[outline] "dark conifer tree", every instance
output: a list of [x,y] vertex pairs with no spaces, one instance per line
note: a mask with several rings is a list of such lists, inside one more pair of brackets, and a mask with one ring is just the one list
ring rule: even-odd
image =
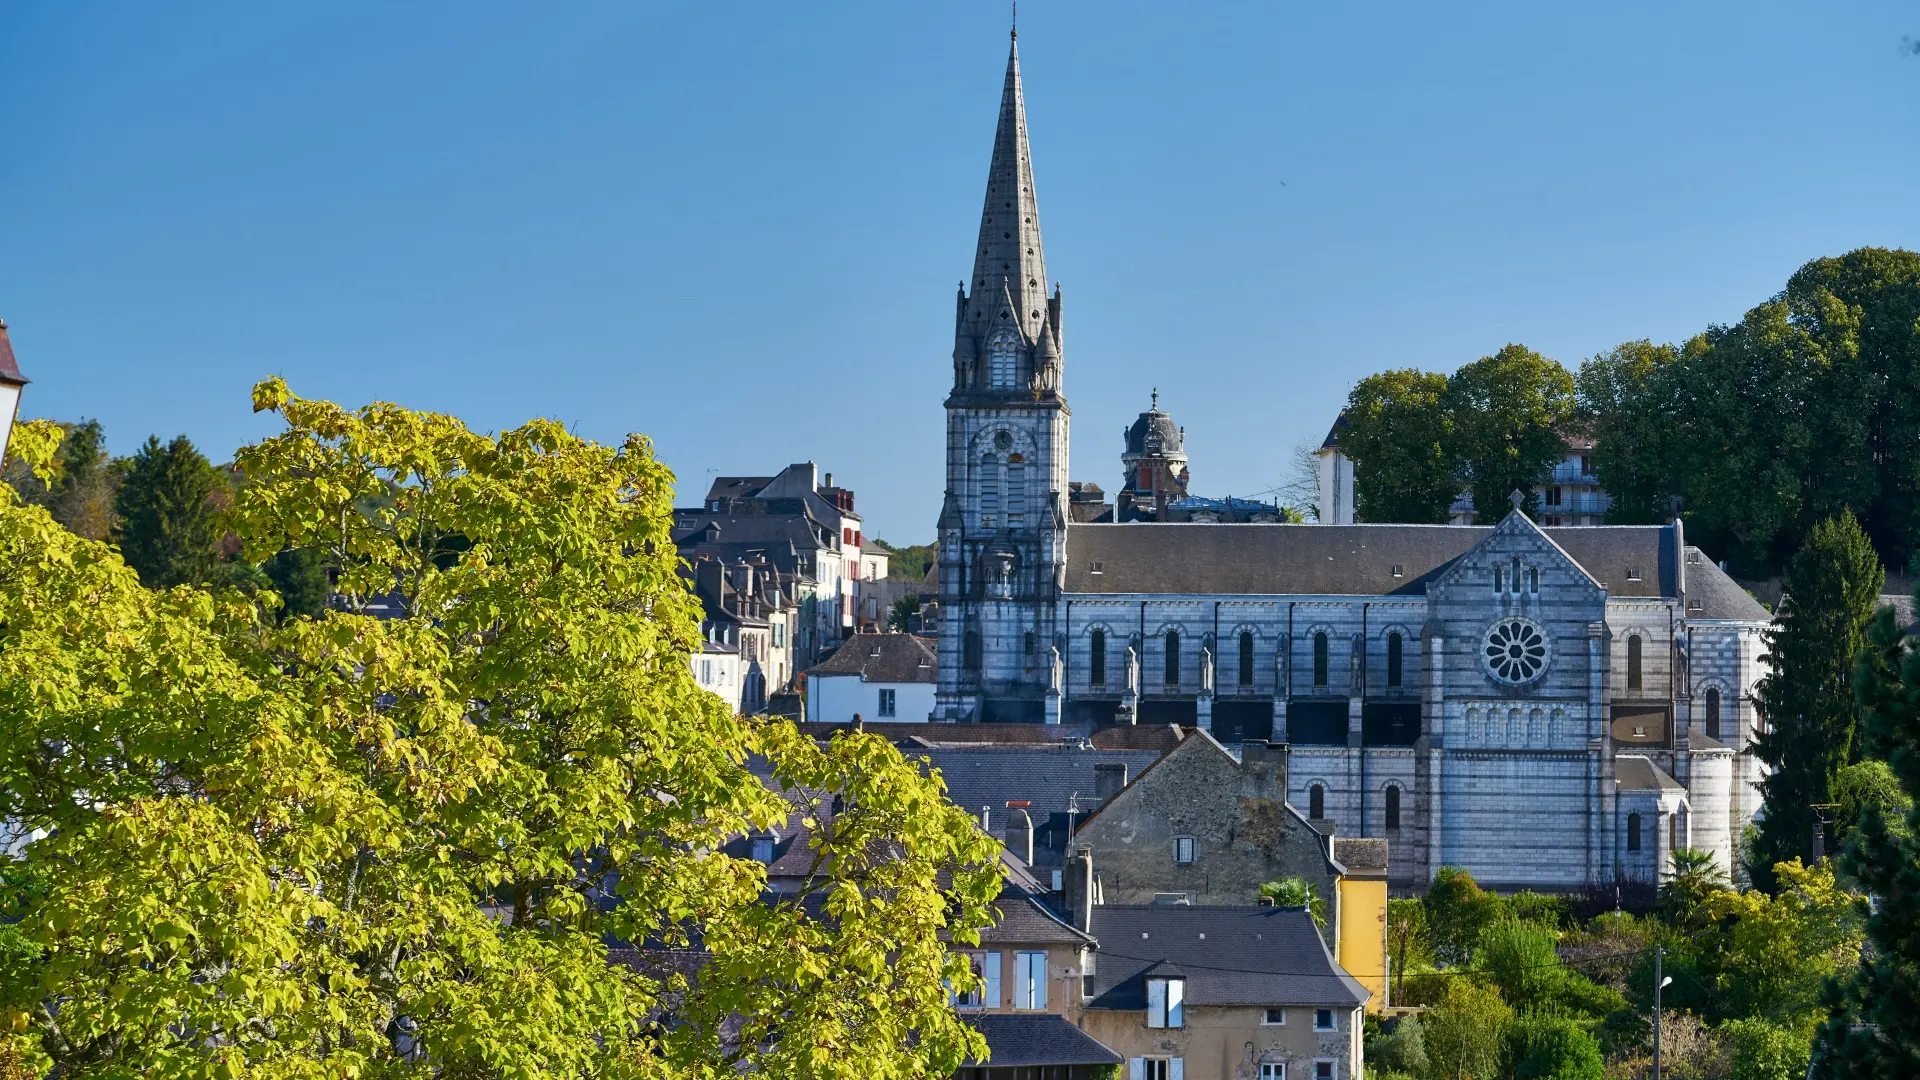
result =
[[209,462],[183,434],[164,444],[152,436],[128,461],[115,506],[120,521],[116,533],[124,558],[148,588],[167,588],[183,584],[203,584],[215,579],[220,567],[217,491],[224,492],[223,482]]
[[1885,576],[1869,539],[1849,510],[1816,526],[1787,567],[1781,611],[1765,637],[1770,668],[1758,685],[1754,701],[1766,725],[1754,749],[1772,771],[1762,785],[1766,808],[1748,867],[1754,884],[1772,891],[1774,864],[1798,857],[1811,862],[1813,830],[1819,818],[1815,806],[1833,803],[1832,783],[1839,770],[1857,758],[1853,672]]

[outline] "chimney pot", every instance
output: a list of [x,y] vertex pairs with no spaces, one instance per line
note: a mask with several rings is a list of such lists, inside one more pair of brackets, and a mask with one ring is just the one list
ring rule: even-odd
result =
[[1033,861],[1033,824],[1026,810],[1016,808],[1009,811],[1007,818],[1005,847],[1029,866]]
[[1095,764],[1095,797],[1103,802],[1113,797],[1126,786],[1128,779],[1128,768],[1125,762],[1103,762]]
[[1091,851],[1085,845],[1073,849],[1069,856],[1063,879],[1066,907],[1070,922],[1083,933],[1090,933],[1091,909],[1093,902],[1094,884]]

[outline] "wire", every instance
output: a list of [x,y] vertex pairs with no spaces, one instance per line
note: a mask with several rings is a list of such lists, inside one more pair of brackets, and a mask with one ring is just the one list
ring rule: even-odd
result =
[[[1643,955],[1652,951],[1655,945],[1638,949],[1571,960],[1560,959],[1547,963],[1496,968],[1461,969],[1444,969],[1421,973],[1411,977],[1422,978],[1439,976],[1450,977],[1468,977],[1480,975],[1493,975],[1566,966],[1570,967],[1602,961]],[[1101,947],[1096,950],[1096,955],[1149,963],[1166,963],[1176,967],[1227,973],[1305,977],[1326,975],[1326,971],[1297,971],[1204,964],[1174,960],[1164,956],[1154,957],[1132,955]]]

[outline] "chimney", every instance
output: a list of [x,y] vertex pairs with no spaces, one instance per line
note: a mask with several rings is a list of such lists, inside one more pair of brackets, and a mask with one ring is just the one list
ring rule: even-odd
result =
[[722,595],[723,568],[717,560],[702,558],[695,563],[695,581],[696,591],[704,602],[720,607]]
[[1245,796],[1285,801],[1288,789],[1289,745],[1283,742],[1249,741],[1242,744],[1242,773]]
[[1089,848],[1083,846],[1074,848],[1068,858],[1063,882],[1068,921],[1081,931],[1090,933],[1091,909],[1093,902],[1094,883],[1091,852]]
[[830,471],[824,474],[824,486],[828,488],[833,488],[833,475]]
[[1005,847],[1029,866],[1033,861],[1033,824],[1026,810],[1017,808],[1009,810],[1007,817]]
[[983,832],[987,832],[991,835],[991,808],[988,806],[983,806],[980,811],[979,826]]
[[1095,797],[1103,802],[1113,797],[1128,783],[1128,768],[1124,762],[1103,762],[1095,765]]
[[864,721],[862,715],[857,712],[852,715],[851,726],[853,731],[858,732],[864,732]]

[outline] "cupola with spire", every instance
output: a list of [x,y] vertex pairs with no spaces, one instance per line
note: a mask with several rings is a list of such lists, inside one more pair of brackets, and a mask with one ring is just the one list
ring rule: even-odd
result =
[[1124,433],[1123,482],[1117,496],[1117,509],[1120,521],[1158,521],[1167,504],[1187,497],[1189,480],[1188,459],[1184,451],[1184,430],[1158,405],[1158,393],[1156,387],[1151,394],[1149,410],[1142,412]]

